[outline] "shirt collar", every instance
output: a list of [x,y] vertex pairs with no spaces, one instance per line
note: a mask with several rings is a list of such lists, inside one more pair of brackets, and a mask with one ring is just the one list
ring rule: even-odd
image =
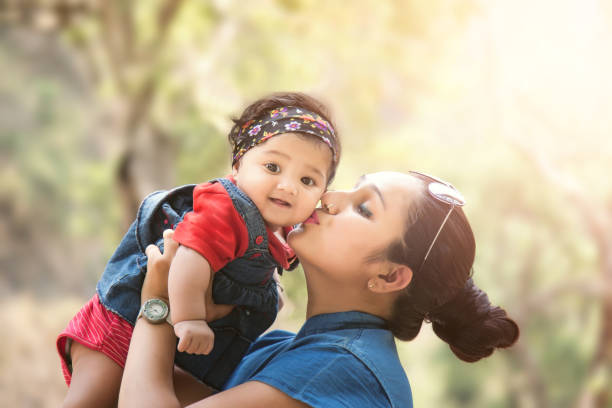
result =
[[367,313],[356,311],[350,311],[346,312],[340,312],[316,315],[308,319],[296,335],[296,339],[302,337],[312,334],[336,330],[373,328],[378,329],[387,329],[386,324],[384,319]]

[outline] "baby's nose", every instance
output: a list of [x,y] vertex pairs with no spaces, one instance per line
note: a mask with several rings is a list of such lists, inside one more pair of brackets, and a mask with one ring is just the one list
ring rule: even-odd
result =
[[282,180],[278,183],[277,188],[280,190],[285,191],[293,195],[297,194],[297,189],[296,184],[289,180]]

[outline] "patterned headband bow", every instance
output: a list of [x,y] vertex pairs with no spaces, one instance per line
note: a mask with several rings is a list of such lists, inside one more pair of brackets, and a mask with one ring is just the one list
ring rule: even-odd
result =
[[234,126],[231,139],[238,141],[233,147],[233,155],[232,166],[250,149],[274,136],[279,134],[293,132],[308,134],[314,136],[329,146],[332,152],[332,160],[335,166],[337,162],[337,152],[335,146],[331,143],[335,136],[335,132],[331,125],[319,115],[302,108],[292,107],[282,107],[270,111],[262,116],[258,119],[248,121],[241,126]]

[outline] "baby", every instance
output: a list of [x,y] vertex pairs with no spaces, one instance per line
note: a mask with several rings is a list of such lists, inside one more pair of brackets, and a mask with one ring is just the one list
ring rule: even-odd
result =
[[[175,228],[174,239],[181,244],[171,265],[169,279],[169,323],[173,324],[178,341],[175,363],[212,388],[221,388],[252,342],[272,324],[277,314],[279,299],[274,272],[294,268],[298,261],[284,239],[293,226],[309,217],[335,173],[340,153],[340,144],[323,104],[311,97],[297,92],[271,95],[250,104],[235,123],[228,137],[233,148],[232,172],[230,176],[194,186],[189,185],[150,194],[141,204],[137,217],[110,260],[97,286],[97,293],[77,314],[56,340],[64,374],[69,389],[66,401],[78,406],[101,402],[100,397],[116,403],[123,368],[134,323],[139,316],[150,318],[149,308],[168,308],[164,301],[140,306],[140,292],[146,269],[145,248],[152,243],[162,246],[164,229]],[[213,320],[209,317],[213,303],[232,306],[228,315]],[[212,292],[212,300],[204,295]]]

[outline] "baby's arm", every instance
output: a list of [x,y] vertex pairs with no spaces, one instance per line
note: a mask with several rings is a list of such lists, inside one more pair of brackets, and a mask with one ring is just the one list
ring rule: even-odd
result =
[[171,318],[173,322],[175,334],[179,337],[178,350],[194,354],[207,354],[211,352],[214,342],[214,334],[206,322],[207,312],[205,294],[209,288],[212,273],[210,265],[206,259],[197,252],[185,246],[180,246],[170,267],[168,286]]

